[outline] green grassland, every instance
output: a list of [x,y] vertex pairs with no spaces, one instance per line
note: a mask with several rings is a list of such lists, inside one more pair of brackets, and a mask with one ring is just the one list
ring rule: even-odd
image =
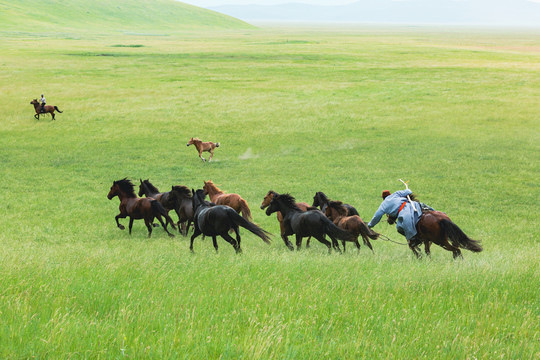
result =
[[[158,37],[132,33],[9,31],[0,32],[0,149],[2,192],[0,229],[0,358],[85,358],[334,359],[377,358],[528,359],[539,358],[539,214],[540,37],[534,32],[410,28],[367,28],[255,29],[216,31],[148,31]],[[276,216],[267,217],[258,207],[267,191],[289,192],[300,201],[310,202],[316,190],[354,205],[367,221],[379,206],[382,189],[401,190],[400,178],[407,179],[421,200],[446,213],[472,238],[483,240],[483,253],[464,252],[464,260],[454,261],[450,253],[434,245],[431,259],[416,260],[405,246],[374,240],[374,255],[365,249],[327,256],[326,247],[316,242],[302,252],[289,252],[281,242]],[[178,183],[199,189],[210,178],[225,191],[240,193],[249,203],[256,222],[275,235],[271,247],[244,231],[241,257],[223,240],[216,255],[209,239],[195,241],[195,254],[189,253],[187,237],[170,238],[159,228],[149,240],[143,222],[136,222],[131,236],[115,227],[118,201],[105,198],[113,180],[148,178],[163,191]],[[221,143],[212,163],[202,163],[187,141],[192,136]],[[30,101],[42,93],[64,113],[35,121]],[[374,229],[401,241],[394,228],[382,222]]]

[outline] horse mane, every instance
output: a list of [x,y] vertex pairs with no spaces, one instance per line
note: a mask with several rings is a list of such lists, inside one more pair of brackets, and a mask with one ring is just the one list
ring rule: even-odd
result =
[[225,193],[215,185],[212,181],[213,180],[209,180],[205,182],[205,186],[206,184],[210,184],[210,185],[216,192],[221,193]]
[[411,193],[409,196],[412,201],[419,201],[418,198],[418,197],[415,193]]
[[282,201],[282,204],[290,208],[301,210],[296,204],[296,200],[292,195],[288,194],[279,194],[278,196],[273,199],[278,199]]
[[270,194],[274,196],[274,197],[279,195],[278,193],[272,190],[269,190],[267,194],[267,195]]
[[191,190],[186,186],[180,185],[174,185],[176,186],[172,186],[171,192],[175,193],[177,195],[181,198],[183,197],[186,198],[191,198],[192,196]]
[[328,206],[328,207],[336,210],[340,216],[346,216],[348,212],[343,203],[344,202],[338,201],[329,201]]
[[316,195],[317,197],[317,195],[321,197],[320,198],[325,202],[329,202],[330,201],[328,197],[322,192],[317,192]]
[[145,179],[147,180],[143,180],[143,183],[148,187],[149,191],[156,193],[158,193],[160,192],[158,188],[153,185],[153,184],[149,182],[149,179]]
[[121,190],[129,197],[136,197],[136,195],[134,189],[134,184],[129,179],[125,178],[120,180],[114,181],[114,184],[118,185]]

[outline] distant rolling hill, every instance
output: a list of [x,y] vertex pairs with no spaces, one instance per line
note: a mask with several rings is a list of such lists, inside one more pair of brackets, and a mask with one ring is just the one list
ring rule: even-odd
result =
[[108,31],[136,31],[198,29],[240,29],[253,27],[245,22],[213,11],[171,0],[49,0],[45,1],[25,0],[0,0],[0,31],[14,31],[35,32],[85,30]]

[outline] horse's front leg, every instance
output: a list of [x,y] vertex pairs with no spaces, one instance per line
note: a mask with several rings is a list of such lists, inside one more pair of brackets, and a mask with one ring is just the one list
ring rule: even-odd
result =
[[195,226],[194,232],[192,236],[191,235],[190,244],[190,250],[193,254],[194,252],[193,247],[194,239],[200,235],[202,233],[198,227],[199,226]]
[[115,218],[117,225],[117,227],[121,229],[122,230],[126,229],[125,228],[122,224],[120,224],[118,219],[121,218],[125,218],[128,216],[126,215],[125,215],[121,213],[119,214],[115,217]]
[[34,116],[36,120],[39,120],[39,113],[36,113]]
[[203,156],[202,158],[202,151],[199,151],[199,157],[203,160],[201,161],[206,162],[206,160]]

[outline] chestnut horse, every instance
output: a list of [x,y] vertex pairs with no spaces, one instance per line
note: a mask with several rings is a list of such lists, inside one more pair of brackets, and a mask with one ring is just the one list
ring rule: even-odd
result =
[[242,217],[251,222],[252,218],[251,213],[247,203],[241,196],[235,193],[225,193],[218,188],[211,180],[204,182],[203,190],[205,195],[209,195],[211,201],[217,205],[227,205],[231,207],[238,213],[242,212]]
[[199,154],[199,156],[205,163],[206,159],[202,157],[202,152],[210,152],[210,157],[208,161],[210,161],[213,157],[215,148],[220,146],[219,142],[215,143],[211,142],[204,142],[202,141],[198,138],[194,138],[192,137],[187,144],[187,146],[193,145],[194,144]]
[[430,242],[439,245],[444,249],[453,252],[453,258],[463,257],[461,253],[460,248],[466,249],[475,252],[480,252],[483,250],[479,240],[473,240],[466,235],[445,213],[438,211],[425,211],[416,225],[417,233],[409,243],[409,247],[418,258],[422,257],[418,248],[422,241],[425,245],[425,251],[428,256],[430,255]]
[[63,113],[56,107],[58,106],[46,105],[45,104],[44,109],[42,112],[41,109],[41,103],[40,105],[37,99],[33,99],[30,103],[30,104],[34,105],[35,110],[36,114],[34,116],[38,121],[39,119],[39,115],[42,114],[51,114],[52,118],[52,120],[55,120],[55,116],[54,112],[55,110],[59,112],[59,113]]
[[[337,225],[341,229],[347,230],[356,236],[355,244],[358,250],[360,249],[360,245],[358,241],[358,236],[362,236],[364,244],[370,248],[372,252],[374,252],[371,244],[369,241],[370,237],[373,241],[379,238],[379,234],[370,229],[358,215],[348,216],[348,210],[341,201],[328,201],[325,215]],[[345,240],[342,243],[345,252]]]
[[[168,215],[164,207],[156,200],[150,197],[144,198],[138,198],[134,191],[134,186],[132,182],[126,178],[116,181],[114,181],[107,196],[110,201],[116,196],[119,196],[120,204],[119,208],[120,212],[115,218],[117,225],[122,231],[126,228],[119,223],[118,219],[123,218],[130,217],[129,226],[129,234],[131,234],[133,220],[138,219],[144,219],[146,225],[148,229],[148,237],[150,237],[152,232],[152,225],[154,218],[157,218],[169,236],[174,237],[167,229],[167,223],[171,223],[172,228],[176,229],[173,221]],[[163,223],[161,216],[165,216],[166,223]]]
[[[280,225],[280,230],[281,236],[285,244],[289,249],[289,250],[294,251],[294,248],[292,244],[288,239],[287,235],[285,235],[285,227],[283,223],[283,216],[281,212],[277,210],[277,219]],[[280,195],[271,189],[266,195],[263,200],[260,207],[263,210],[270,205],[270,203],[274,197]],[[303,211],[312,210],[316,210],[315,208],[311,207],[305,202],[300,202],[295,205]],[[307,241],[307,247],[309,247],[309,243],[311,238],[310,236]]]

